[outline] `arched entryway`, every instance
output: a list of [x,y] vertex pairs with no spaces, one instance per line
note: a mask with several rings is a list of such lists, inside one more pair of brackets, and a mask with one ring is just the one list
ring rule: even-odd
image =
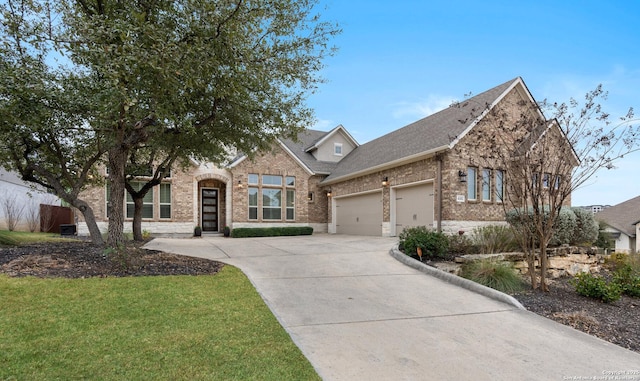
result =
[[221,232],[225,226],[229,225],[231,221],[227,221],[228,215],[228,205],[230,197],[228,193],[227,185],[229,181],[227,179],[215,174],[201,175],[197,179],[197,195],[198,199],[197,216],[197,220],[203,232]]

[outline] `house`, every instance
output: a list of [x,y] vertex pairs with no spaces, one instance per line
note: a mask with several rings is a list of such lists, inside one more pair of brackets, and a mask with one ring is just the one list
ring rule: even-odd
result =
[[[504,222],[503,196],[508,175],[503,168],[487,166],[481,158],[488,145],[486,137],[501,133],[499,124],[487,122],[485,110],[498,107],[507,108],[517,104],[536,105],[522,78],[518,77],[446,109],[361,145],[340,125],[329,131],[306,130],[295,140],[281,140],[268,152],[261,153],[252,159],[245,156],[235,157],[225,168],[194,161],[190,170],[173,172],[145,198],[144,229],[157,234],[191,234],[195,225],[201,226],[204,232],[219,232],[226,226],[233,228],[263,226],[312,226],[315,232],[384,236],[396,236],[406,227],[424,225],[447,232],[467,231],[482,225]],[[106,231],[106,189],[89,190],[83,197],[93,206],[100,228]],[[517,131],[522,141],[532,141],[525,131]],[[128,198],[126,218],[132,218],[132,203]],[[79,232],[86,233],[86,226],[79,225]],[[552,123],[544,130],[558,127]],[[517,118],[517,112],[512,112],[511,118]]]
[[608,232],[615,241],[615,252],[631,253],[636,252],[640,242],[640,196],[631,199],[605,209],[596,214],[595,218],[607,225],[605,232]]

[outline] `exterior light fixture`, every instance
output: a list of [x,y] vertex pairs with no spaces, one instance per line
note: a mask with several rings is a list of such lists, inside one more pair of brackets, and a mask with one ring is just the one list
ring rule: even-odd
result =
[[238,182],[237,187],[241,189],[242,188],[243,188],[242,180],[238,180]]
[[385,187],[389,184],[388,177],[384,176],[386,177],[383,177],[382,182],[382,186]]
[[331,197],[332,195],[331,189],[329,189],[326,193],[327,197]]
[[465,171],[459,170],[458,174],[459,178],[459,181],[463,183],[466,182],[467,182],[467,175]]

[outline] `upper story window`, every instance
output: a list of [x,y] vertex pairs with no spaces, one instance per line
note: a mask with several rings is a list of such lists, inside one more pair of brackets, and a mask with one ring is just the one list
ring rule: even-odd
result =
[[287,188],[288,187],[294,187],[295,185],[295,177],[291,176],[287,176],[285,179]]
[[343,149],[342,143],[334,143],[334,155],[338,156],[342,156],[343,154],[343,152],[342,147]]
[[249,174],[248,177],[248,184],[253,185],[257,185],[259,179],[258,174]]
[[282,186],[282,176],[270,175],[263,175],[262,178],[262,185],[265,186]]

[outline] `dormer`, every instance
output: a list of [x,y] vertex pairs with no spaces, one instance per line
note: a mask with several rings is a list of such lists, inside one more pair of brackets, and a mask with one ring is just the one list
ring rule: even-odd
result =
[[349,153],[359,145],[341,124],[337,126],[312,145],[306,148],[305,152],[312,154],[316,160],[328,162],[337,162],[348,155]]

